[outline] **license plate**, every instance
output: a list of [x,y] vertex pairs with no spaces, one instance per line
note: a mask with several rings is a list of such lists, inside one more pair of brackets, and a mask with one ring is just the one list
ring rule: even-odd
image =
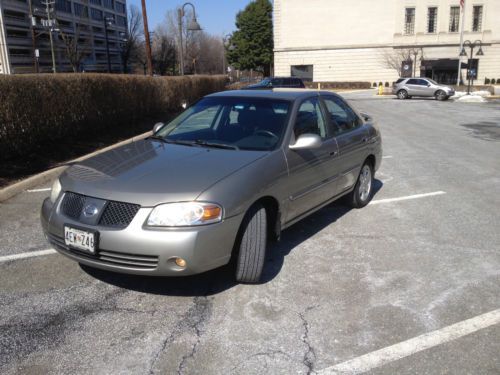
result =
[[70,227],[64,226],[65,236],[65,245],[94,254],[95,252],[95,242],[96,238],[95,233],[82,230]]

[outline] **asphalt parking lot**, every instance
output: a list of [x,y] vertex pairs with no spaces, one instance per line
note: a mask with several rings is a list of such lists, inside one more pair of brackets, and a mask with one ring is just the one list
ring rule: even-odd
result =
[[225,268],[189,278],[146,278],[107,273],[86,268],[49,251],[39,226],[39,207],[49,193],[43,185],[0,204],[0,374],[78,373],[101,374],[120,373],[149,374],[304,374],[308,373],[439,374],[499,374],[500,366],[500,105],[495,102],[474,104],[420,100],[399,101],[389,97],[374,97],[372,92],[344,94],[355,107],[374,116],[383,134],[384,160],[377,176],[377,191],[372,204],[360,210],[350,210],[340,204],[332,204],[285,231],[279,244],[272,248],[265,270],[265,281],[259,285],[236,285]]

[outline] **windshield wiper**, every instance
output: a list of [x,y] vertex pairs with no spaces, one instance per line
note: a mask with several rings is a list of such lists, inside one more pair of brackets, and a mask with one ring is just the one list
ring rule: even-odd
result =
[[164,138],[160,136],[156,135],[152,135],[145,138],[148,139],[157,140],[162,142],[167,143],[167,140]]
[[188,146],[193,146],[194,144],[194,142],[192,141],[187,141],[172,139],[168,139],[168,138],[164,140],[166,143],[175,144],[183,145]]
[[239,147],[232,145],[221,143],[210,142],[202,140],[196,140],[195,139],[194,144],[202,146],[215,148],[226,149],[239,150]]

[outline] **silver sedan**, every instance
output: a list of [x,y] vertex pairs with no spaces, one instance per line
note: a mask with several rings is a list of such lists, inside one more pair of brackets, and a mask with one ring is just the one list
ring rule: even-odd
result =
[[357,112],[337,94],[318,91],[267,90],[263,91],[234,91],[212,94],[202,99],[167,124],[157,124],[151,137],[103,153],[69,167],[54,184],[50,197],[44,201],[41,212],[42,226],[49,243],[62,254],[88,266],[130,274],[176,276],[200,273],[233,262],[236,281],[244,282],[259,282],[270,241],[279,239],[281,231],[336,199],[344,197],[352,207],[360,208],[368,204],[373,195],[374,175],[381,162],[381,135],[369,116]]

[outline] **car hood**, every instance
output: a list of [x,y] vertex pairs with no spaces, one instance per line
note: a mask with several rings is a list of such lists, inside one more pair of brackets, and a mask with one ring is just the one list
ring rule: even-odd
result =
[[265,156],[268,152],[217,149],[183,145],[167,144],[152,140],[142,140],[116,148],[75,164],[68,168],[60,177],[63,190],[103,199],[133,203],[148,207],[166,202],[185,201],[194,200],[205,190],[225,177]]

